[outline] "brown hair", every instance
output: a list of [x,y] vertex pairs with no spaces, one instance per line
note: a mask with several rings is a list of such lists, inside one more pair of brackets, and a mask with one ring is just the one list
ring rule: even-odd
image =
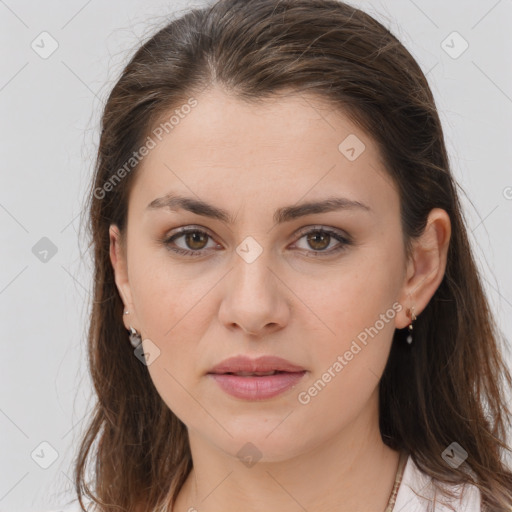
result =
[[[407,451],[421,470],[441,482],[472,482],[480,488],[485,510],[506,511],[512,504],[512,474],[501,458],[508,447],[506,438],[511,416],[505,398],[506,386],[512,387],[512,380],[500,350],[500,339],[471,250],[433,96],[423,72],[408,51],[384,26],[362,11],[335,0],[221,0],[210,6],[192,10],[167,24],[137,50],[114,87],[105,106],[95,174],[88,202],[90,236],[94,251],[94,293],[88,339],[89,366],[97,398],[94,414],[83,438],[75,465],[75,486],[83,507],[82,493],[101,505],[99,510],[161,510],[173,503],[193,464],[185,426],[159,397],[145,366],[133,355],[122,320],[123,304],[115,284],[109,253],[109,227],[113,222],[125,235],[128,199],[137,164],[112,186],[114,176],[141,146],[158,120],[208,87],[221,86],[235,97],[256,102],[285,91],[314,94],[349,115],[378,145],[388,172],[399,189],[405,247],[424,230],[428,213],[434,208],[442,208],[449,214],[452,232],[445,276],[430,302],[415,323],[413,345],[402,342],[405,330],[395,330],[389,359],[380,383],[380,426],[383,440],[390,447]],[[455,469],[446,464],[441,454],[454,440],[468,452],[466,463]],[[91,488],[85,476],[89,456],[93,457],[95,472]]]

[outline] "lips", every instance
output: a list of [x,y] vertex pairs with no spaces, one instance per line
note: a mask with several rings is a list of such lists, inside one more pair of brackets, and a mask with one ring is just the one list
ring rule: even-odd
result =
[[208,376],[214,380],[225,393],[237,398],[247,400],[262,400],[271,398],[281,394],[293,387],[301,380],[306,373],[305,369],[281,358],[273,356],[263,356],[256,359],[252,359],[245,356],[237,356],[226,360],[215,366],[208,372]]
[[261,374],[272,374],[272,372],[285,372],[292,373],[305,371],[305,369],[282,358],[274,356],[260,356],[259,358],[253,359],[246,356],[236,356],[227,359],[212,368],[208,373],[217,374],[244,374],[248,375]]
[[274,375],[278,372],[274,370],[275,371],[263,372],[226,372],[226,374],[231,374],[244,377],[249,376],[265,376]]

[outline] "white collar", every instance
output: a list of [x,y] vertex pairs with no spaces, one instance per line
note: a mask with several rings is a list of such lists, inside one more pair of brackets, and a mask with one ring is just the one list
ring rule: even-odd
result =
[[481,512],[481,497],[480,490],[474,485],[467,484],[465,485],[460,484],[451,486],[444,484],[445,488],[448,488],[456,493],[457,499],[453,500],[446,496],[442,495],[440,491],[433,484],[431,477],[421,471],[417,466],[409,455],[404,471],[401,483],[397,494],[393,512]]

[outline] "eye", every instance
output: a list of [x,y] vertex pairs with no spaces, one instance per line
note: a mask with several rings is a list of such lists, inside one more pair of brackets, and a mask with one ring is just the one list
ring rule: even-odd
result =
[[[190,256],[199,256],[203,255],[203,251],[212,248],[207,246],[209,238],[213,241],[211,236],[204,230],[193,227],[189,227],[185,228],[181,228],[179,232],[162,241],[166,245],[168,249],[180,254]],[[181,245],[176,243],[176,241],[181,239]],[[214,248],[216,245],[214,242]]]
[[344,235],[337,231],[319,226],[315,226],[314,228],[306,231],[302,231],[298,234],[302,235],[299,240],[305,239],[306,247],[300,248],[310,253],[310,256],[314,257],[331,255],[345,249],[348,246],[352,244],[352,242],[348,236]]
[[[348,246],[352,244],[350,237],[334,230],[320,226],[316,226],[312,229],[307,230],[303,229],[299,232],[300,238],[294,245],[304,239],[308,247],[298,247],[303,251],[309,253],[308,256],[316,257],[321,256],[328,256],[343,250]],[[181,228],[178,232],[163,240],[162,243],[170,250],[180,255],[197,257],[203,256],[206,251],[213,249],[217,249],[221,246],[215,243],[212,236],[206,231],[193,226],[190,226],[185,228]],[[207,245],[211,239],[211,245]]]

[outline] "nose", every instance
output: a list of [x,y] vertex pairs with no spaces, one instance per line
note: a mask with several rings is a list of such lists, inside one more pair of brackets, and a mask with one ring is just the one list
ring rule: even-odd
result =
[[223,296],[219,311],[219,318],[222,324],[230,330],[240,329],[243,333],[260,337],[267,335],[283,328],[289,320],[291,307],[288,302],[285,286],[275,272],[271,268],[269,259],[264,251],[258,258],[250,263],[239,257],[235,258],[234,268],[227,275],[224,283]]

